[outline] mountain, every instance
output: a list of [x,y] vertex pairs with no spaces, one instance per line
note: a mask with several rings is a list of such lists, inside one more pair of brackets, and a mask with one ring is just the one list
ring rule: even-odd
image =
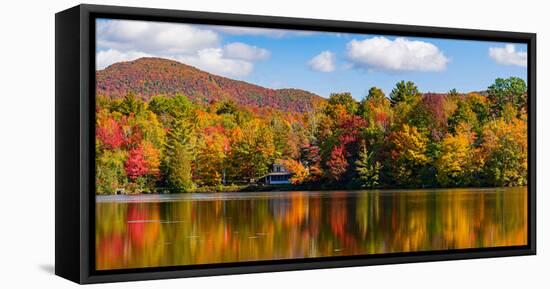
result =
[[176,61],[159,58],[141,58],[133,61],[115,63],[102,70],[96,71],[96,90],[98,94],[114,98],[119,98],[131,93],[145,100],[160,94],[170,96],[180,93],[185,95],[195,102],[207,102],[223,100],[232,100],[238,104],[245,106],[258,107],[268,107],[290,111],[303,112],[311,110],[313,104],[320,102],[323,98],[310,92],[297,89],[272,89],[208,73],[191,66]]

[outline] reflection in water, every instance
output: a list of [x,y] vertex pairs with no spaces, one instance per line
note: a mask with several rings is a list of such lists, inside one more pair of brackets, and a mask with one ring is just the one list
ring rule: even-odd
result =
[[281,259],[451,249],[527,245],[527,188],[512,188],[393,191],[367,191],[228,193],[206,195],[152,196],[138,197],[118,196],[109,198],[98,196],[96,207],[96,269],[115,269]]

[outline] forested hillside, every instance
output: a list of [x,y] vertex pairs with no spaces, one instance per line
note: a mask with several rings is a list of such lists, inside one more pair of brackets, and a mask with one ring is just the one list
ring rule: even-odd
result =
[[114,99],[123,97],[130,93],[143,100],[148,100],[155,95],[164,95],[170,97],[180,94],[185,95],[192,101],[200,103],[208,103],[212,101],[230,100],[239,105],[255,107],[269,107],[299,112],[312,110],[312,105],[322,100],[320,96],[303,90],[295,89],[271,89],[248,83],[211,74],[188,65],[171,60],[159,58],[141,58],[133,61],[116,63],[96,73],[96,90],[99,95],[106,96]]
[[[310,101],[319,97],[297,90],[272,90],[211,75],[179,63],[156,59],[142,59],[135,62],[116,64],[98,73],[98,94],[96,106],[96,181],[98,194],[112,194],[121,189],[129,193],[179,192],[236,190],[256,182],[267,173],[274,162],[282,162],[292,173],[293,186],[305,189],[337,188],[342,189],[409,187],[519,186],[527,184],[527,137],[526,84],[520,78],[497,79],[487,89],[486,93],[463,93],[452,90],[444,94],[421,93],[413,82],[400,81],[387,97],[382,90],[372,87],[359,103],[348,93],[334,93],[328,100]],[[200,95],[209,95],[208,100],[201,100]]]

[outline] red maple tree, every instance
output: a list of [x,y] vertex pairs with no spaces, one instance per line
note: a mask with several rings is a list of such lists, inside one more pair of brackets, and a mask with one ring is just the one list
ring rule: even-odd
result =
[[99,124],[96,129],[96,135],[99,141],[108,149],[116,149],[120,147],[124,142],[124,137],[122,128],[120,124],[114,119],[110,117],[106,119]]
[[346,155],[345,149],[343,145],[335,146],[332,151],[329,159],[326,164],[330,173],[330,176],[333,180],[338,181],[340,180],[342,175],[346,172],[348,165],[347,158],[346,160],[345,153]]
[[129,156],[125,163],[125,168],[127,176],[132,180],[134,180],[141,176],[148,174],[148,166],[147,162],[144,157],[143,152],[143,146],[140,146],[133,148],[129,151]]

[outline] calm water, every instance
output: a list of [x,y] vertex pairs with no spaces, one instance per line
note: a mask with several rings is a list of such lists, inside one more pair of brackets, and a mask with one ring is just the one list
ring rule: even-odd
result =
[[96,210],[96,269],[110,269],[197,264],[259,260],[399,252],[520,245],[527,244],[527,188],[515,188],[357,191],[229,193],[144,196],[98,196]]

